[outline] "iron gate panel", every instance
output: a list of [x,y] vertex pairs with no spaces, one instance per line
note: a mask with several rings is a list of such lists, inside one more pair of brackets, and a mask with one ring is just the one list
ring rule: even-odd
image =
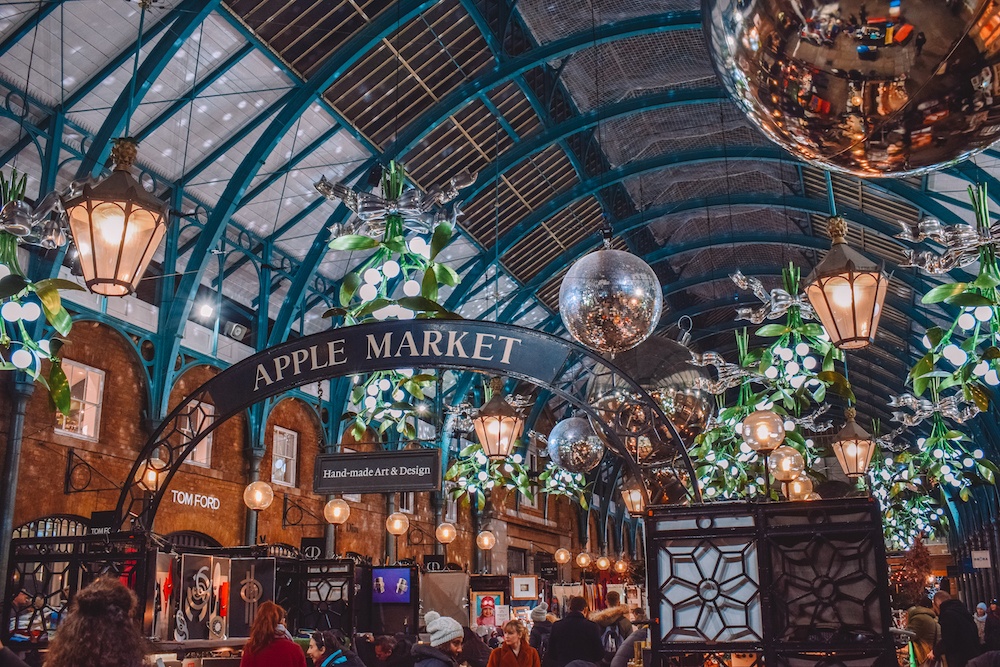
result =
[[878,505],[868,498],[792,503],[722,503],[685,507],[652,507],[646,519],[653,654],[659,662],[684,663],[696,654],[737,653],[747,655],[750,663],[796,667],[830,664],[864,667],[895,652],[889,630],[888,574]]

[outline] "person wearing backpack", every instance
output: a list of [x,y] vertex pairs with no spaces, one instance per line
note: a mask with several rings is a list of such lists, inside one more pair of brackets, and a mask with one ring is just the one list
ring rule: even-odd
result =
[[542,601],[530,611],[530,619],[532,622],[532,628],[530,633],[529,644],[538,651],[539,655],[544,658],[548,645],[553,623],[546,618],[548,609],[548,605]]
[[565,617],[553,624],[546,653],[542,662],[542,667],[564,667],[570,662],[581,661],[596,665],[604,658],[604,650],[601,640],[601,630],[597,624],[587,619],[585,612],[587,608],[586,600],[580,596],[570,597]]
[[629,618],[629,607],[620,603],[620,594],[616,591],[610,591],[605,598],[609,606],[605,609],[591,614],[590,619],[599,625],[602,630],[601,638],[605,653],[602,664],[606,666],[610,664],[615,654],[627,638],[632,634],[633,628]]

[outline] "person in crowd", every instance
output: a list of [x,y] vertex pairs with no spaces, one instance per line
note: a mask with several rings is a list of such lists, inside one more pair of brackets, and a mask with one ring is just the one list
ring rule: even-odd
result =
[[533,608],[530,613],[530,619],[532,623],[529,639],[529,644],[543,657],[547,648],[553,624],[548,618],[548,605],[543,602]]
[[0,667],[28,667],[28,665],[19,658],[8,648],[3,646],[2,642],[0,642]]
[[631,634],[627,636],[617,651],[613,659],[611,660],[610,667],[627,667],[628,662],[634,657],[634,646],[636,642],[645,641],[648,635],[647,620],[646,622],[645,613],[641,607],[632,608],[631,619],[635,628]]
[[986,651],[1000,651],[1000,605],[998,599],[994,599],[990,602],[984,630],[984,642]]
[[314,632],[310,637],[310,642],[306,654],[310,659],[315,667],[331,667],[335,665],[339,667],[366,667],[358,655],[346,649],[339,637],[331,630]]
[[918,32],[915,38],[914,44],[915,48],[915,52],[916,56],[920,56],[923,48],[926,42],[926,37],[923,32]]
[[413,654],[415,658],[415,667],[457,667],[463,649],[464,629],[459,622],[449,617],[442,617],[438,612],[430,611],[425,614],[426,629],[430,636],[430,645],[416,644],[413,648]]
[[515,619],[507,622],[503,625],[503,643],[491,652],[488,663],[488,667],[540,667],[540,658],[538,652],[529,643],[529,638],[527,628],[520,620]]
[[978,640],[978,632],[972,615],[964,605],[945,591],[939,591],[934,595],[933,603],[940,627],[940,638],[935,647],[931,657],[936,656],[944,657],[949,667],[965,667],[970,659],[979,655],[981,651]]
[[305,667],[306,663],[303,651],[290,637],[284,625],[286,613],[283,608],[271,601],[266,601],[259,605],[248,639],[244,647],[240,667]]
[[573,596],[568,602],[564,618],[553,624],[543,667],[564,667],[575,659],[595,664],[599,663],[604,658],[604,649],[602,644],[600,626],[586,618],[587,602],[582,596]]
[[463,626],[464,638],[462,651],[459,663],[466,662],[472,667],[486,667],[490,656],[491,650],[476,631],[469,627]]
[[988,615],[988,608],[985,602],[978,603],[973,617],[976,623],[981,647],[985,645],[985,626]]
[[923,663],[927,658],[940,638],[940,628],[930,600],[925,595],[918,603],[907,610],[907,629],[915,635],[912,641],[914,657],[918,665]]
[[603,610],[591,614],[590,619],[598,624],[601,628],[602,632],[613,625],[617,626],[619,636],[622,641],[632,633],[633,628],[629,618],[630,609],[627,605],[621,604],[620,596],[617,591],[611,591],[607,593],[606,599],[608,607]]

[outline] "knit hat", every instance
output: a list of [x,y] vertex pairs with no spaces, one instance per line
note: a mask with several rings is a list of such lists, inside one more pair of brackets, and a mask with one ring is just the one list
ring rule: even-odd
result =
[[430,646],[437,647],[446,644],[452,640],[464,637],[464,630],[461,624],[457,621],[449,617],[443,617],[437,612],[432,611],[426,613],[424,617],[427,631],[431,635],[430,640]]
[[534,624],[545,620],[548,607],[546,603],[542,602],[533,608],[530,613],[530,619]]
[[977,604],[977,609],[980,609],[985,612],[988,610],[986,603],[982,602],[981,602]]
[[483,598],[480,604],[482,608],[488,607],[495,608],[495,601],[493,597],[488,596]]

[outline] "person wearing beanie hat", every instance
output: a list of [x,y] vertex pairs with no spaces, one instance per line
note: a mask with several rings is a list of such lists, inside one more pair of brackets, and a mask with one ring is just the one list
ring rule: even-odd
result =
[[533,608],[530,613],[530,618],[533,624],[530,634],[529,641],[529,645],[535,649],[543,659],[547,649],[553,623],[545,617],[547,617],[548,605],[544,601]]
[[973,617],[976,623],[979,637],[980,645],[985,645],[985,626],[988,615],[988,609],[985,602],[980,602],[977,606]]
[[413,653],[415,660],[415,667],[456,667],[462,651],[464,632],[462,625],[457,621],[449,617],[443,617],[437,612],[431,611],[426,613],[424,617],[427,631],[430,635],[430,645],[417,644],[413,648]]
[[997,599],[993,599],[990,603],[985,626],[984,638],[985,648],[988,651],[1000,651],[1000,606]]

